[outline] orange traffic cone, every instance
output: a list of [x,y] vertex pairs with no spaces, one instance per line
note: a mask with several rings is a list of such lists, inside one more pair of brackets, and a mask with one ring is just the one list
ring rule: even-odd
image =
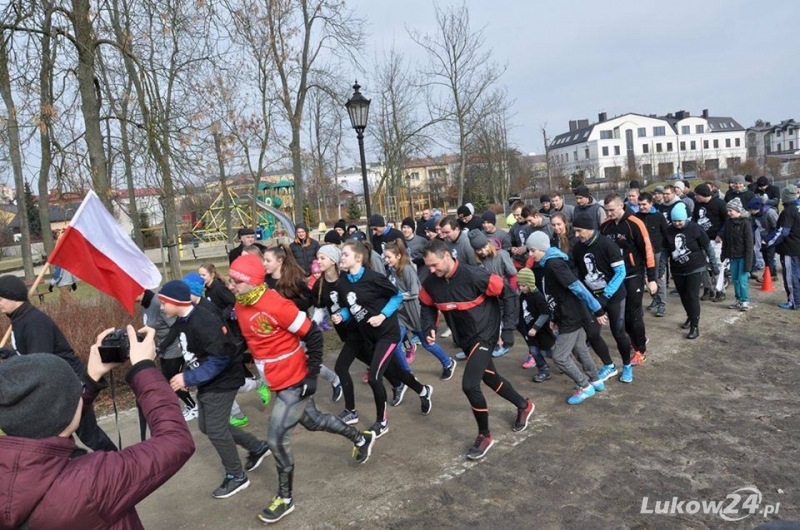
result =
[[774,292],[774,289],[771,274],[769,266],[765,267],[765,271],[763,276],[760,290],[768,292]]

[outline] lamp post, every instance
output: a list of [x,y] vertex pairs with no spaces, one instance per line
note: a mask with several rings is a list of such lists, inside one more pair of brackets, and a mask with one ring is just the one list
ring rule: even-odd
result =
[[371,215],[371,207],[369,195],[369,190],[363,138],[363,133],[366,127],[369,110],[370,100],[365,98],[360,92],[360,86],[357,81],[353,84],[354,93],[345,105],[349,115],[353,129],[356,131],[358,140],[361,164],[362,180],[367,220]]

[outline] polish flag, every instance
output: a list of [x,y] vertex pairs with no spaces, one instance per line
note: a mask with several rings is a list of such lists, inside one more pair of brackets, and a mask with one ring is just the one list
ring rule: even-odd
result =
[[153,289],[160,285],[162,278],[156,266],[135,244],[105,207],[94,191],[89,191],[67,228],[61,236],[48,262],[62,267],[92,286],[118,300],[132,316],[136,297],[146,289]]

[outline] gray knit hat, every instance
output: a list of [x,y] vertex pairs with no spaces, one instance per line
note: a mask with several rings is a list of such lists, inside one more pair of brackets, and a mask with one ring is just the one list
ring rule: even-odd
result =
[[317,252],[317,255],[322,254],[329,258],[338,266],[340,262],[341,256],[341,251],[336,245],[328,244],[320,247]]
[[75,373],[66,361],[49,352],[16,356],[0,364],[0,428],[6,435],[36,439],[56,436],[65,430],[74,418],[82,392],[82,385]]
[[534,250],[547,251],[550,247],[550,239],[547,234],[541,231],[535,231],[527,238],[526,245],[529,249]]
[[468,234],[469,241],[472,248],[476,250],[481,249],[488,245],[489,242],[486,236],[482,231],[477,229],[472,229]]
[[740,199],[737,197],[727,202],[727,209],[731,210],[735,210],[741,214],[745,212],[744,208]]
[[797,187],[791,185],[787,185],[781,192],[781,201],[784,203],[794,201],[798,199]]

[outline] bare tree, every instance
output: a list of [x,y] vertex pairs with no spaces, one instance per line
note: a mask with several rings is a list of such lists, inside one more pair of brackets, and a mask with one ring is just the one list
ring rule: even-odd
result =
[[436,30],[434,34],[421,34],[413,30],[409,32],[412,39],[428,53],[430,63],[425,72],[426,77],[432,78],[431,85],[435,89],[431,106],[435,116],[446,118],[454,144],[459,148],[460,164],[458,179],[458,202],[462,205],[464,197],[464,180],[467,164],[467,147],[480,122],[486,117],[496,103],[492,98],[491,90],[506,69],[493,63],[491,50],[484,49],[485,40],[482,29],[473,30],[470,23],[469,11],[465,3],[458,7],[442,8],[435,4]]

